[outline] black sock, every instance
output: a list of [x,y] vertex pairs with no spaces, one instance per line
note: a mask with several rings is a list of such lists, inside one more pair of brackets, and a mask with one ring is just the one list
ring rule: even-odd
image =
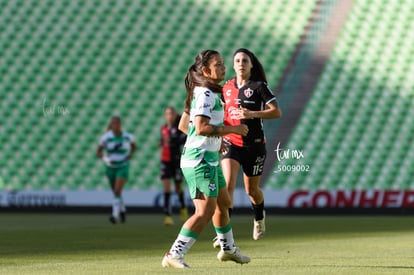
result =
[[179,198],[179,203],[180,201],[181,208],[185,208],[186,207],[185,204],[184,196],[184,192],[180,192],[182,193],[178,194]]
[[166,193],[165,191],[164,196],[164,213],[167,215],[171,215],[170,208],[170,193]]
[[264,200],[263,202],[257,205],[254,205],[252,202],[252,206],[254,211],[255,219],[256,221],[261,220],[264,218],[263,212],[264,208]]
[[230,218],[232,216],[233,208],[230,208],[228,209],[229,215]]

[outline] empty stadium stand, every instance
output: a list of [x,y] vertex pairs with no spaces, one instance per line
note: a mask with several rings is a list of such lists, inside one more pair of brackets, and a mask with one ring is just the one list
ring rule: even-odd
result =
[[[124,128],[135,135],[138,149],[131,163],[130,178],[127,188],[136,189],[160,188],[159,173],[159,152],[157,146],[164,107],[171,105],[180,110],[184,99],[183,78],[196,53],[202,49],[213,48],[221,51],[227,64],[228,77],[232,76],[231,54],[238,47],[248,47],[262,60],[272,87],[276,85],[303,31],[317,0],[279,1],[264,0],[250,1],[201,0],[197,1],[84,0],[64,0],[14,1],[0,0],[0,138],[0,190],[49,190],[108,189],[101,162],[96,159],[95,152],[99,138],[104,132],[110,117],[115,114],[122,116]],[[354,32],[349,25],[327,69],[330,74],[323,77],[310,107],[292,139],[292,147],[302,141],[301,131],[314,134],[303,136],[318,141],[319,136],[336,118],[330,118],[331,113],[340,114],[344,121],[336,123],[338,133],[342,133],[348,123],[355,119],[339,107],[344,105],[343,99],[352,84],[352,96],[345,105],[352,108],[351,114],[358,115],[354,103],[362,104],[363,83],[351,81],[360,76],[356,71],[357,62],[347,66],[351,78],[340,76],[342,62],[339,57],[363,60],[367,71],[376,68],[374,49],[366,56],[350,48],[363,47],[370,41],[364,33]],[[377,124],[388,118],[387,131],[394,138],[402,138],[401,151],[411,145],[406,141],[413,126],[406,125],[409,116],[399,117],[391,116],[391,108],[385,114],[367,107],[358,117],[373,126],[366,142],[377,136],[375,130],[382,128]],[[394,55],[392,50],[387,50],[389,66],[381,67],[383,74],[375,78],[374,85],[368,77],[359,79],[366,82],[372,92],[364,104],[382,103],[387,107],[402,108],[408,113],[412,104],[403,100],[410,97],[411,82],[406,82],[407,96],[403,98],[394,88],[386,98],[375,84],[387,77],[389,70],[394,70],[392,60],[407,61]],[[373,35],[367,22],[374,24],[380,19],[386,23],[380,26],[388,31],[391,27],[387,22],[396,18],[396,13],[383,19],[379,9],[371,12],[372,17],[364,23],[360,13],[370,8],[360,0],[350,24],[364,24],[360,30]],[[329,140],[335,141],[331,151],[321,142],[310,143],[304,149],[309,156],[306,160],[325,162],[313,148],[322,148],[330,157],[334,149],[342,147],[341,136],[329,136]],[[296,175],[270,179],[270,186],[301,185]],[[306,184],[315,184],[314,178],[323,180],[325,173],[317,173],[319,167],[315,164],[309,177],[304,177]],[[318,121],[325,116],[313,114],[311,109],[316,106],[327,117],[325,122]],[[360,172],[369,182],[372,170],[363,168]],[[394,80],[398,81],[408,74],[403,69]],[[400,32],[409,26],[402,18]],[[404,125],[396,136],[395,125]],[[401,183],[407,183],[406,174],[402,174]],[[356,44],[353,38],[360,37],[364,41]],[[356,123],[352,128],[358,131],[362,126]],[[357,163],[352,165],[359,167],[360,158],[354,158]],[[409,161],[399,169],[408,169]],[[348,156],[348,150],[338,151]],[[360,150],[361,157],[369,153]],[[354,139],[350,136],[349,141],[358,142]],[[338,88],[333,94],[332,87]],[[401,157],[397,151],[395,157]]]
[[413,39],[414,7],[411,1],[402,1],[356,0],[352,10],[308,104],[302,114],[299,122],[284,149],[303,151],[303,157],[299,159],[292,157],[284,159],[275,164],[274,171],[281,169],[290,170],[300,168],[309,165],[309,172],[286,172],[272,173],[266,183],[267,188],[282,190],[289,189],[319,190],[323,189],[366,190],[378,189],[383,190],[405,190],[413,188],[414,168],[414,101],[414,65],[412,58],[414,51]]

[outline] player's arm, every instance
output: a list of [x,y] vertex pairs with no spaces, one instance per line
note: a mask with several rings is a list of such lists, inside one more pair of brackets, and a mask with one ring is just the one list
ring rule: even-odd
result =
[[267,108],[263,110],[254,111],[246,109],[247,108],[242,108],[239,113],[241,119],[252,119],[256,118],[263,119],[272,119],[279,118],[283,115],[279,106],[276,98],[273,93],[267,84],[264,81],[258,89],[258,92],[261,98],[262,102],[264,102]]
[[178,129],[186,135],[188,135],[188,126],[190,118],[190,114],[185,111],[184,111],[179,122]]
[[161,127],[160,134],[160,138],[158,143],[158,147],[162,147],[163,145],[163,138],[162,129]]
[[131,159],[133,155],[136,150],[136,146],[135,142],[131,142],[130,145],[130,151],[127,157],[127,159]]
[[101,159],[103,157],[103,153],[104,147],[101,145],[99,145],[97,149],[97,150],[96,154],[99,159]]
[[252,119],[256,118],[265,119],[272,119],[279,118],[283,115],[282,114],[281,110],[276,102],[276,100],[275,100],[266,104],[267,108],[265,110],[255,111],[250,110],[246,108],[241,108],[239,114],[239,119]]
[[233,126],[218,126],[212,125],[208,122],[210,122],[210,118],[206,116],[200,115],[199,115],[195,117],[195,125],[196,133],[197,135],[212,136],[223,136],[232,133],[241,135],[246,136],[248,132],[248,127],[244,124]]

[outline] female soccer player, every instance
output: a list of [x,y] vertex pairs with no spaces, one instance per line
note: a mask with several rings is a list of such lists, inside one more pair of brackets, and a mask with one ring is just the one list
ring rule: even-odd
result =
[[[106,168],[106,174],[109,180],[114,196],[112,208],[112,214],[109,219],[111,223],[116,224],[119,220],[124,224],[126,220],[126,209],[122,197],[122,190],[128,179],[129,162],[136,148],[134,141],[134,136],[126,131],[122,131],[121,118],[117,116],[113,116],[108,127],[108,131],[100,138],[99,145],[97,151],[97,156],[104,160]],[[104,157],[103,151],[107,151]]]
[[259,185],[264,163],[266,156],[265,139],[262,124],[262,119],[272,119],[281,117],[281,112],[276,99],[272,92],[267,85],[266,76],[262,65],[254,54],[250,51],[243,48],[236,50],[233,56],[233,65],[236,75],[233,79],[227,81],[223,87],[222,93],[225,101],[225,125],[234,126],[245,124],[249,127],[249,131],[247,135],[243,136],[232,134],[227,135],[223,138],[228,145],[226,152],[223,154],[221,163],[228,190],[231,198],[231,210],[233,206],[233,196],[238,173],[242,166],[244,174],[243,176],[245,188],[253,207],[255,217],[254,218],[253,239],[257,240],[263,237],[265,229],[264,197]]
[[164,210],[165,216],[164,221],[164,225],[173,225],[174,222],[171,216],[172,212],[170,204],[171,188],[171,179],[174,179],[175,191],[178,195],[181,208],[180,209],[180,218],[183,223],[188,217],[188,212],[185,204],[184,195],[182,188],[182,184],[183,176],[180,167],[181,147],[184,143],[186,138],[185,134],[178,130],[178,125],[180,118],[173,107],[167,107],[165,110],[165,116],[166,124],[161,127],[161,139],[159,144],[162,149],[161,152],[161,180],[163,184],[164,194]]
[[245,136],[248,132],[248,128],[243,124],[228,126],[223,125],[224,114],[223,105],[220,98],[222,87],[218,84],[225,78],[225,67],[221,56],[217,51],[207,50],[197,55],[195,62],[189,69],[185,81],[187,91],[186,108],[189,112],[188,134],[181,159],[181,168],[186,179],[195,208],[195,212],[183,225],[173,245],[162,261],[162,266],[167,267],[184,268],[189,267],[184,260],[184,256],[194,243],[211,218],[216,231],[219,237],[221,249],[217,256],[220,261],[234,261],[241,264],[250,262],[250,258],[241,254],[239,250],[234,244],[232,229],[229,219],[228,212],[229,198],[225,181],[219,163],[219,151],[221,144],[221,136],[231,133]]

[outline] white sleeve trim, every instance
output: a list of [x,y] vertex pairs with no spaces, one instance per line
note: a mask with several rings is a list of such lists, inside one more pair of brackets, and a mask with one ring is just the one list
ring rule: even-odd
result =
[[270,103],[271,102],[276,100],[276,97],[274,97],[265,103],[266,105]]

